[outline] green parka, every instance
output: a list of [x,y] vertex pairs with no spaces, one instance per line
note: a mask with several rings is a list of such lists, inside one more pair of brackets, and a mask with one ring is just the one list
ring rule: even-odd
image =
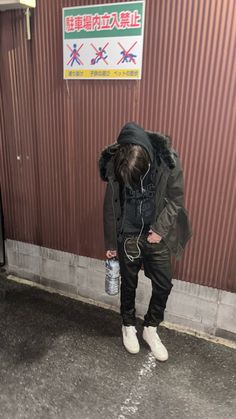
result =
[[155,194],[156,210],[154,223],[149,227],[155,232],[159,234],[166,243],[172,253],[179,259],[186,244],[192,234],[187,212],[184,207],[184,196],[183,173],[179,158],[176,153],[171,147],[171,143],[170,138],[162,134],[143,130],[142,128],[133,123],[128,123],[124,128],[118,138],[117,142],[105,148],[101,154],[99,162],[100,173],[102,180],[107,181],[107,186],[104,201],[103,213],[105,246],[106,250],[117,250],[117,242],[122,240],[122,216],[120,200],[120,189],[119,184],[115,177],[114,170],[114,156],[121,144],[130,143],[142,145],[149,153],[152,164],[154,164],[156,169]]

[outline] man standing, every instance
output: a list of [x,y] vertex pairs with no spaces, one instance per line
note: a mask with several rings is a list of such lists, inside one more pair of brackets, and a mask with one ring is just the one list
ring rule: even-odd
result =
[[170,138],[159,133],[146,131],[134,123],[127,123],[122,129],[115,144],[108,147],[102,152],[99,163],[101,176],[103,180],[108,182],[104,202],[104,233],[107,258],[118,257],[120,263],[121,281],[121,314],[123,322],[122,328],[123,342],[127,351],[134,354],[139,352],[139,343],[136,335],[135,298],[138,281],[138,273],[143,265],[146,277],[151,278],[152,286],[152,294],[147,312],[144,318],[143,338],[148,344],[156,359],[163,361],[168,360],[168,353],[157,333],[157,328],[163,319],[167,300],[172,287],[171,254],[179,258],[188,240],[191,236],[191,230],[186,212],[184,208],[183,175],[179,159],[176,153],[171,147]]

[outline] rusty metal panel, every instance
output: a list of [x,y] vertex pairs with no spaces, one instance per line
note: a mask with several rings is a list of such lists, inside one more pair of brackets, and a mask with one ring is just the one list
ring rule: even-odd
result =
[[32,41],[26,41],[24,15],[20,12],[5,12],[0,14],[0,48],[1,70],[0,79],[1,95],[0,102],[1,180],[7,237],[93,257],[103,258],[102,209],[104,185],[98,178],[97,161],[101,148],[115,140],[122,125],[131,119],[148,129],[157,130],[170,134],[183,162],[186,187],[186,203],[193,225],[194,235],[186,250],[182,261],[175,265],[174,276],[183,280],[228,290],[236,291],[235,269],[236,243],[235,212],[236,208],[235,185],[235,68],[236,0],[146,0],[143,69],[143,76],[141,81],[95,80],[63,81],[62,56],[62,7],[107,3],[112,1],[41,0],[33,12],[32,21]]

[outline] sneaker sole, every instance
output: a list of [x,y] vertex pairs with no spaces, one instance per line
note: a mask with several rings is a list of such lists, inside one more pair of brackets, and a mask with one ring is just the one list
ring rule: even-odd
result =
[[134,352],[135,351],[131,351],[125,347],[125,344],[124,347],[128,353],[132,354],[133,355],[134,355],[140,352],[140,348],[139,350]]

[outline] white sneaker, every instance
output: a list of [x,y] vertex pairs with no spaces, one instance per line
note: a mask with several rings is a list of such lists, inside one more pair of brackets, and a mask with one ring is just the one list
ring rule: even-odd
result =
[[161,340],[156,331],[157,329],[156,327],[148,326],[149,327],[144,326],[143,334],[143,338],[147,343],[150,347],[151,351],[156,359],[160,361],[166,361],[168,358],[168,352],[164,345],[162,344]]
[[139,343],[136,334],[137,332],[135,327],[133,326],[124,326],[123,324],[122,329],[123,339],[123,343],[126,349],[129,353],[134,354],[138,353],[140,349]]

